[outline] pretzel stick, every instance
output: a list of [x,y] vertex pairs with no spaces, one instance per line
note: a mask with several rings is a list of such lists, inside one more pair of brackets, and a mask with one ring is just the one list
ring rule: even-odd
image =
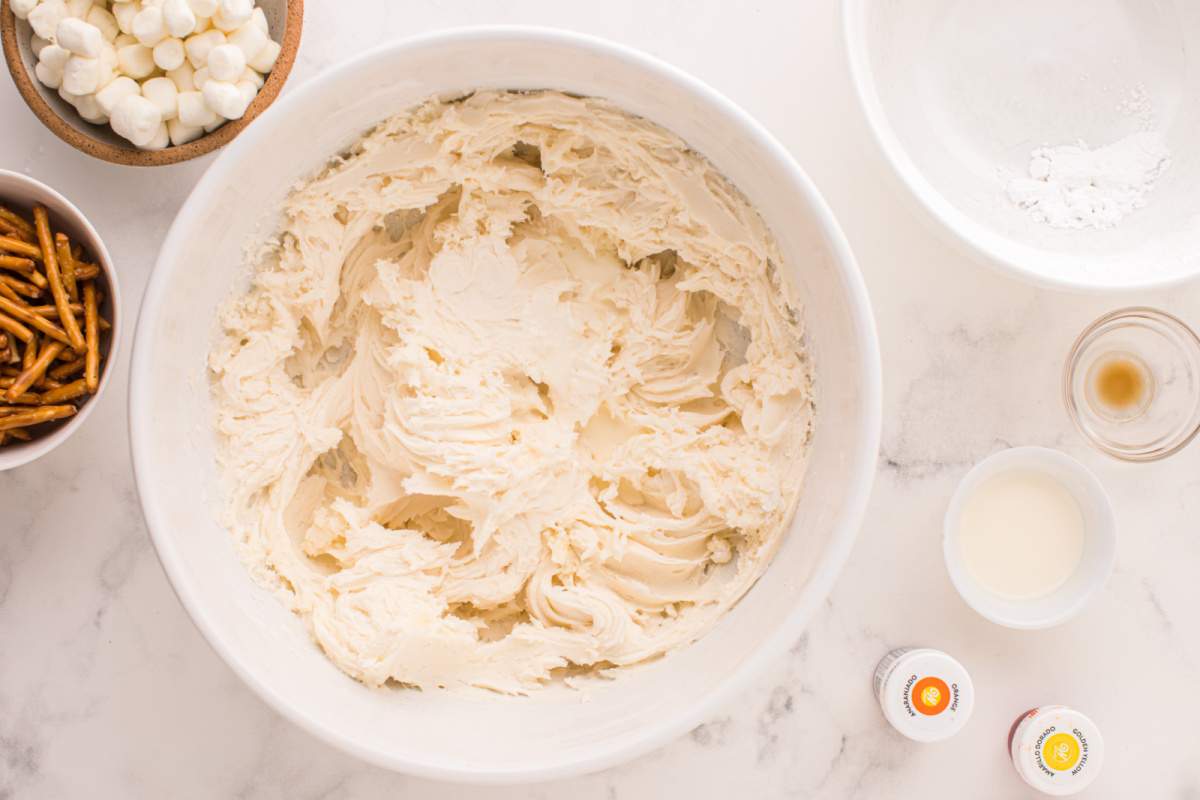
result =
[[26,274],[32,273],[36,271],[35,263],[32,259],[16,256],[0,254],[0,268],[6,269]]
[[15,319],[7,315],[0,310],[0,329],[3,329],[14,336],[22,342],[29,342],[33,337],[33,332]]
[[0,235],[10,236],[14,238],[23,239],[24,237],[22,232],[15,226],[0,217]]
[[41,401],[41,395],[31,392],[27,392],[20,395],[10,402],[23,407],[44,405]]
[[22,302],[21,299],[13,289],[4,283],[0,282],[0,295],[11,301],[19,303]]
[[86,362],[86,357],[82,357],[67,362],[54,367],[48,371],[48,375],[53,379],[61,381],[74,375],[80,372],[85,368]]
[[33,284],[5,274],[0,274],[0,285],[4,285],[10,288],[14,292],[21,295],[32,298],[40,297],[41,291],[38,287]]
[[[26,306],[15,303],[4,297],[0,297],[0,316],[7,315],[65,344],[70,345],[70,341],[63,329],[44,318],[29,312]],[[83,346],[78,349],[82,352]]]
[[28,431],[22,428],[15,428],[5,432],[8,437],[15,440],[26,442],[31,440],[32,436]]
[[76,276],[77,280],[86,280],[98,278],[101,273],[99,265],[91,263],[81,262],[77,260],[76,267]]
[[83,300],[86,335],[85,378],[88,392],[93,394],[97,391],[99,383],[99,345],[98,312],[95,287],[94,283],[89,281],[83,286]]
[[[58,319],[58,312],[57,306],[47,305],[39,305],[37,306],[26,306],[27,310],[33,314],[45,318]],[[84,313],[84,308],[82,303],[70,303],[69,307],[72,313],[77,317]],[[100,331],[107,331],[111,329],[111,323],[102,317],[99,317],[98,323]],[[103,294],[97,291],[97,307],[103,302]]]
[[71,301],[78,301],[79,295],[76,280],[76,263],[70,247],[69,240],[65,234],[58,232],[54,236],[56,253],[60,268],[63,282]]
[[[27,310],[31,313],[44,318],[58,318],[59,311],[56,305],[39,305],[37,306],[28,306]],[[84,313],[83,305],[80,303],[70,303],[68,307],[73,315],[78,316]]]
[[24,352],[24,357],[22,363],[22,371],[30,370],[36,361],[39,350],[39,338],[35,335],[33,339],[27,343]]
[[0,431],[5,431],[17,428],[23,428],[72,416],[77,412],[76,407],[69,405],[53,405],[33,408],[22,412],[0,417]]
[[84,379],[80,379],[71,383],[47,391],[42,394],[40,399],[42,404],[55,404],[76,399],[90,393],[88,388]]
[[81,351],[85,348],[84,337],[75,318],[69,311],[69,298],[63,284],[45,206],[35,205],[33,210],[35,225],[40,246],[47,279],[56,305],[59,309],[60,322],[73,349]]
[[23,217],[4,206],[0,205],[0,219],[4,220],[10,228],[14,228],[27,238],[32,241],[35,234],[33,226]]
[[21,274],[29,281],[40,289],[48,288],[48,283],[46,279],[37,269],[34,261],[26,258],[0,254],[0,267]]
[[0,236],[0,250],[19,255],[28,258],[36,260],[42,260],[42,253],[36,245],[21,240],[14,237],[4,236]]
[[43,347],[33,364],[28,366],[7,391],[5,396],[9,402],[14,402],[30,388],[34,383],[40,379],[63,348],[62,342],[52,342]]

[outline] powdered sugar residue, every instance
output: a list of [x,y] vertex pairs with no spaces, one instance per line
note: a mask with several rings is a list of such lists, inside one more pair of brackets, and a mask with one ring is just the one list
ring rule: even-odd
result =
[[1007,194],[1011,201],[1028,211],[1034,220],[1059,229],[1111,229],[1133,211],[1146,205],[1146,199],[1158,179],[1170,163],[1170,154],[1160,134],[1153,132],[1138,132],[1098,149],[1091,149],[1081,140],[1075,144],[1039,147],[1032,152],[1027,177],[1014,178],[1007,183]]

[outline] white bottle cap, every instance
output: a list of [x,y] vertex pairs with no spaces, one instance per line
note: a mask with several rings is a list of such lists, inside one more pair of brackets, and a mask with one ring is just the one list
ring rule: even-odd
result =
[[974,706],[973,684],[965,668],[957,661],[943,652],[924,648],[903,648],[889,653],[878,665],[875,676],[875,690],[885,717],[904,736],[920,742],[931,742],[946,739],[957,733],[968,721]]
[[1010,743],[1010,753],[1017,772],[1026,783],[1045,794],[1056,796],[1072,795],[1082,791],[1098,776],[1103,762],[1104,744],[1098,728],[1087,716],[1064,706],[1055,705],[1040,707],[1029,712],[1020,719],[1014,728]]

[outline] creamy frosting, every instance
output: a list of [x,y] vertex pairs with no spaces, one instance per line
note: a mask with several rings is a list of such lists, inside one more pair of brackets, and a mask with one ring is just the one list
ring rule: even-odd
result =
[[698,638],[746,592],[768,563],[789,521],[802,481],[813,420],[812,379],[797,299],[776,267],[781,258],[762,220],[730,182],[675,135],[602,101],[553,93],[480,92],[454,102],[434,100],[383,123],[287,199],[280,234],[255,258],[251,287],[227,306],[210,364],[221,465],[228,487],[228,522],[255,577],[277,588],[329,657],[348,674],[372,686],[391,681],[423,687],[473,686],[520,694],[560,676],[642,663]]

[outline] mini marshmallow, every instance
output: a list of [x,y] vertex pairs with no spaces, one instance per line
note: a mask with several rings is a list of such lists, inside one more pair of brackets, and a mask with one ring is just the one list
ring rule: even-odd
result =
[[200,92],[195,91],[191,92],[181,92],[178,96],[178,114],[177,118],[181,124],[190,127],[202,128],[220,119],[218,115],[208,106]]
[[183,40],[176,38],[167,38],[155,45],[153,49],[153,59],[155,64],[166,72],[179,68],[185,61],[185,49]]
[[57,94],[67,103],[74,107],[79,103],[80,96],[68,92],[64,89],[60,87]]
[[168,127],[166,123],[161,123],[153,138],[146,144],[142,146],[144,149],[157,150],[167,148],[170,144],[170,140]]
[[235,85],[240,93],[247,108],[253,101],[257,95],[258,91],[258,87],[252,81],[244,80],[238,80]]
[[57,29],[62,20],[67,17],[67,9],[64,0],[43,0],[29,12],[27,19],[35,34],[50,41],[55,41]]
[[40,57],[41,51],[52,43],[35,35],[31,37],[30,48],[35,57]]
[[206,66],[209,55],[212,49],[226,42],[224,33],[215,30],[211,30],[188,38],[185,43],[185,48],[187,56],[193,67],[197,69]]
[[194,33],[202,33],[213,28],[212,24],[211,17],[205,17],[197,16],[197,20],[195,26]]
[[162,9],[154,6],[147,6],[137,13],[133,20],[133,34],[140,43],[148,47],[152,47],[167,36]]
[[140,147],[149,144],[157,134],[162,123],[160,111],[151,101],[138,94],[125,97],[117,104],[111,117],[111,124],[115,132],[135,145]]
[[55,44],[51,44],[42,50],[39,56],[39,62],[46,65],[48,68],[61,73],[71,57],[71,52],[60,46]]
[[231,44],[223,44],[213,48],[210,52],[206,64],[213,79],[228,82],[234,82],[238,80],[246,68],[246,59],[241,49]]
[[15,16],[19,19],[27,19],[29,15],[38,4],[38,0],[11,0],[10,6]]
[[210,80],[210,73],[208,67],[203,67],[194,71],[192,76],[193,86],[196,91],[202,91],[204,84]]
[[177,146],[185,144],[198,138],[204,134],[204,130],[202,126],[189,126],[184,124],[178,119],[172,119],[166,123],[168,128],[169,137],[171,144]]
[[66,0],[67,13],[69,17],[84,19],[93,5],[93,0]]
[[120,48],[117,51],[119,68],[121,72],[136,80],[140,80],[150,76],[154,71],[155,67],[152,50],[141,43]]
[[113,42],[114,47],[119,50],[123,47],[138,44],[137,38],[129,34],[122,33],[115,38]]
[[113,4],[111,11],[118,24],[119,29],[123,34],[132,35],[133,31],[133,20],[141,8],[136,2],[119,2]]
[[255,7],[251,19],[251,24],[257,27],[265,34],[269,35],[269,24],[264,11],[261,7]]
[[250,21],[253,15],[254,5],[254,0],[219,0],[217,12],[213,16],[213,23],[215,27],[225,31],[233,31]]
[[162,9],[164,21],[168,32],[171,36],[179,38],[186,37],[195,30],[196,16],[185,0],[165,0]]
[[233,83],[209,79],[203,86],[201,90],[205,102],[209,107],[223,118],[233,120],[241,118],[245,113],[248,103],[244,101],[241,93]]
[[64,67],[61,87],[70,94],[81,95],[92,94],[98,89],[101,75],[101,67],[98,59],[73,55]]
[[76,54],[88,58],[96,58],[100,55],[101,46],[105,40],[99,28],[79,18],[67,17],[59,23],[56,33],[58,45]]
[[63,74],[62,68],[57,69],[50,67],[43,61],[39,61],[34,70],[35,75],[40,82],[49,89],[58,89],[61,85]]
[[197,17],[207,17],[211,18],[217,11],[219,7],[218,0],[188,0],[188,4]]
[[215,121],[204,127],[205,133],[211,133],[225,124],[226,120],[222,118],[218,115]]
[[260,53],[268,41],[268,35],[252,22],[245,24],[227,37],[229,44],[237,46],[242,52],[247,62]]
[[106,115],[111,117],[116,106],[127,96],[139,94],[141,89],[136,81],[126,76],[118,76],[97,92],[95,96],[100,108]]
[[75,105],[78,112],[83,119],[94,124],[101,124],[107,122],[109,118],[99,105],[95,94],[87,94],[79,97]]
[[100,66],[100,73],[98,83],[99,88],[105,86],[115,78],[119,67],[117,54],[115,49],[111,43],[104,42],[98,59]]
[[88,12],[85,19],[90,24],[99,29],[104,39],[109,42],[113,42],[120,33],[119,25],[111,12],[100,6],[93,6]]
[[270,72],[274,65],[281,51],[281,45],[273,40],[269,40],[261,52],[256,55],[247,62],[250,67],[256,71],[264,74]]
[[166,76],[174,82],[179,92],[198,91],[194,83],[194,71],[189,62],[185,60],[178,68],[167,71]]
[[171,120],[177,116],[178,106],[178,90],[174,82],[166,77],[157,77],[145,81],[141,88],[142,95],[158,107],[163,121]]
[[249,81],[255,85],[256,90],[261,89],[265,82],[263,76],[248,67],[247,66],[238,82]]

